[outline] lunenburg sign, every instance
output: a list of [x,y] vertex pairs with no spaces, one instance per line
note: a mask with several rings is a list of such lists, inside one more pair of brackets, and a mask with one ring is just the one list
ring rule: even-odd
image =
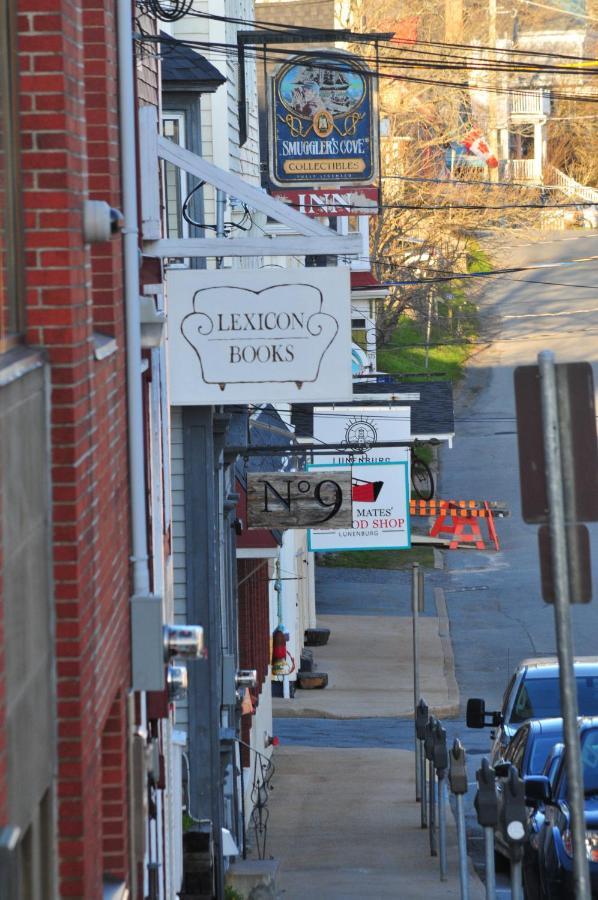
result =
[[267,473],[249,473],[247,485],[247,511],[249,528],[270,528],[283,529],[327,525],[338,527],[351,527],[353,515],[351,494],[352,488],[351,469],[333,472]]
[[171,403],[175,405],[232,404],[272,401],[309,402],[327,400],[348,400],[352,399],[349,268],[323,268],[240,270],[168,270],[167,275]]
[[311,187],[329,185],[372,185],[378,178],[378,121],[376,107],[375,74],[356,57],[350,54],[328,51],[293,57],[279,68],[271,80],[270,125],[270,177],[273,184],[282,187]]

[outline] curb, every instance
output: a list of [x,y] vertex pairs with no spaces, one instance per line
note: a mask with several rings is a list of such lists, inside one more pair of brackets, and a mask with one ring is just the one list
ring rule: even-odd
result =
[[450,635],[450,626],[444,590],[440,588],[434,588],[434,596],[438,621],[438,631],[443,650],[444,662],[444,675],[446,680],[449,702],[448,711],[443,710],[443,715],[458,715],[460,708],[460,695],[455,673],[454,655]]

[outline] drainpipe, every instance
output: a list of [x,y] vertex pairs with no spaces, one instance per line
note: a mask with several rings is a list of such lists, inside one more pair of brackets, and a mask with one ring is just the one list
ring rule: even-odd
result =
[[121,170],[122,200],[125,225],[123,232],[125,310],[126,314],[126,349],[129,461],[130,478],[133,591],[135,595],[149,595],[149,562],[147,552],[147,537],[143,406],[141,368],[140,296],[138,230],[136,134],[134,75],[132,12],[131,0],[117,0],[118,65],[119,83]]
[[[128,750],[129,760],[129,876],[133,896],[143,893],[144,878],[138,883],[138,864],[144,856],[144,848],[140,846],[138,837],[144,827],[143,813],[139,808],[139,798],[135,789],[134,766],[134,747],[136,724],[134,696],[135,684],[135,648],[134,643],[136,611],[143,617],[150,589],[145,494],[145,470],[143,404],[141,368],[140,287],[139,269],[136,134],[133,39],[132,20],[133,12],[131,0],[117,0],[117,23],[122,207],[124,216],[123,243],[125,316],[126,322],[126,364],[130,501],[131,512],[132,576],[133,595],[131,601],[132,690],[127,699]],[[161,628],[161,603],[158,611],[155,605],[153,618]],[[142,700],[141,707],[145,713],[145,704]]]

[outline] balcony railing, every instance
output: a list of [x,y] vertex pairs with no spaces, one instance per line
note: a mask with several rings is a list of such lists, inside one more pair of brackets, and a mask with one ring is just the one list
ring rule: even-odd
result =
[[505,179],[513,182],[527,181],[540,183],[542,179],[539,164],[535,159],[512,159],[504,162],[505,169],[504,174]]
[[511,92],[508,96],[508,107],[510,116],[519,118],[528,117],[540,117],[550,115],[550,98],[548,94],[541,90],[532,90],[530,91]]

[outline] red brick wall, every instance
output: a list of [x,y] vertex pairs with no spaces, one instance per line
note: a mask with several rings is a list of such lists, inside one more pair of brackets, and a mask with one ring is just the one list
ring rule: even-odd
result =
[[[27,274],[27,342],[45,347],[51,366],[51,418],[58,711],[58,808],[60,896],[90,899],[100,897],[106,835],[102,835],[102,792],[106,783],[106,739],[112,733],[115,698],[122,697],[129,682],[128,562],[129,541],[122,285],[118,239],[91,251],[81,242],[82,205],[88,194],[118,204],[118,172],[113,4],[84,0],[19,0],[23,158],[25,187]],[[125,746],[122,735],[115,750],[110,749],[110,770],[118,771],[122,829],[127,830]],[[117,336],[118,351],[99,363],[94,357],[92,337],[94,326]],[[121,861],[122,875],[126,869],[126,854]]]
[[[83,22],[86,125],[89,194],[93,199],[104,200],[112,207],[121,208],[118,142],[118,99],[116,25],[114,6],[101,0],[85,0]],[[117,240],[92,246],[92,289],[94,326],[100,331],[124,339],[121,303],[114,303],[122,281],[122,265],[121,242]]]

